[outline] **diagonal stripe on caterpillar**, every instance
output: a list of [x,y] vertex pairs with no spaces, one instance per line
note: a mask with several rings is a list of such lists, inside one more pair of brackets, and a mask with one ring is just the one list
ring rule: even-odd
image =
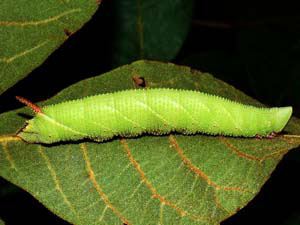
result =
[[155,134],[165,134],[175,131],[185,134],[206,133],[204,134],[248,137],[263,136],[272,137],[274,133],[279,133],[284,128],[291,116],[292,112],[292,107],[267,108],[260,108],[242,104],[224,98],[195,91],[159,88],[157,89],[136,89],[123,91],[107,94],[102,94],[85,98],[47,106],[41,109],[37,106],[24,99],[19,97],[19,100],[26,104],[35,110],[36,116],[27,122],[26,126],[16,134],[28,143],[53,143],[62,141],[79,140],[86,138],[98,141],[102,141],[110,139],[116,136],[133,137],[144,133]]

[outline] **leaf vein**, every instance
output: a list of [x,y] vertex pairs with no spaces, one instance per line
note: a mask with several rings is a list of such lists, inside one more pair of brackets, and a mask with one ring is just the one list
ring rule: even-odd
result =
[[231,190],[241,192],[250,192],[250,191],[242,189],[238,187],[233,187],[221,186],[217,184],[208,177],[204,172],[194,165],[192,163],[184,154],[182,150],[177,143],[173,135],[171,135],[169,136],[171,144],[177,152],[179,156],[190,170],[191,170],[196,174],[204,179],[210,186],[214,187],[217,191],[220,190]]
[[171,207],[177,211],[181,216],[188,216],[195,220],[199,221],[210,221],[210,219],[205,217],[201,217],[197,215],[192,214],[187,211],[183,209],[178,207],[177,205],[166,199],[157,192],[150,182],[146,177],[144,172],[141,168],[137,161],[134,158],[125,139],[121,139],[121,144],[123,145],[129,159],[129,160],[132,164],[139,174],[141,178],[150,190],[152,194],[152,198],[153,197],[157,199],[162,203]]
[[131,224],[129,222],[121,212],[115,207],[112,204],[102,189],[102,188],[99,184],[96,179],[95,174],[91,166],[90,160],[89,160],[86,147],[85,144],[81,144],[80,147],[83,153],[84,158],[86,165],[86,169],[89,175],[89,178],[97,192],[108,208],[110,208],[122,221],[122,222],[127,224],[127,225]]
[[49,42],[49,40],[47,40],[43,42],[32,48],[28,49],[13,56],[9,58],[0,58],[0,62],[4,62],[8,64],[12,62],[18,58],[19,58],[28,54],[40,48]]
[[18,26],[22,27],[27,26],[35,26],[49,23],[57,20],[69,14],[76,13],[74,12],[79,12],[83,9],[79,8],[76,8],[78,9],[72,9],[64,12],[58,15],[45,19],[46,20],[34,21],[23,22],[15,21],[0,21],[0,26]]
[[225,146],[234,152],[241,157],[244,158],[251,160],[261,161],[262,159],[263,158],[259,158],[245,153],[241,151],[236,147],[232,144],[227,141],[226,138],[225,138],[221,136],[222,137],[219,137],[221,141],[222,141]]
[[11,168],[16,170],[17,171],[18,171],[15,165],[15,163],[12,157],[11,157],[7,148],[7,142],[4,142],[0,144],[2,145],[6,160],[9,162]]
[[39,146],[38,149],[38,151],[44,160],[48,169],[55,184],[56,189],[61,195],[65,203],[77,218],[80,222],[81,221],[79,216],[71,202],[69,201],[67,197],[63,191],[63,190],[58,179],[55,171],[52,166],[50,161],[46,154],[43,150],[41,146]]

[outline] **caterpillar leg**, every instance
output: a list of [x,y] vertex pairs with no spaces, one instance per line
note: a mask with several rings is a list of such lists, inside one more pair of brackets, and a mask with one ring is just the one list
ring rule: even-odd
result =
[[[273,132],[265,136],[267,139],[272,139],[276,137],[277,137],[277,133]],[[255,135],[256,139],[263,139],[263,136],[257,134]]]
[[266,136],[268,139],[272,139],[276,137],[277,135],[277,133],[273,132],[271,133]]

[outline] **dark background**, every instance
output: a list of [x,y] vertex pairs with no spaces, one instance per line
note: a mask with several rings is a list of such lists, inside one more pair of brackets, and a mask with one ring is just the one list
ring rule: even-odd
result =
[[[229,0],[195,0],[193,18],[189,32],[182,47],[172,62],[189,66],[212,74],[216,77],[234,86],[249,95],[267,105],[274,106],[292,105],[294,109],[294,115],[299,117],[299,93],[300,83],[298,79],[300,72],[300,8],[297,1],[249,0],[245,1]],[[28,77],[3,94],[1,98],[10,103],[7,109],[12,109],[22,106],[18,103],[12,104],[15,95],[25,96],[35,102],[51,97],[64,88],[84,78],[95,76],[119,66],[112,59],[110,41],[110,36],[114,34],[115,30],[110,24],[114,22],[115,16],[114,8],[118,0],[104,0],[94,17],[79,31],[73,35],[38,68],[33,71]],[[300,158],[298,150],[292,150],[282,161],[260,192],[249,204],[235,215],[222,223],[222,225],[253,224],[294,225],[300,224],[300,186],[297,182],[300,165]],[[30,195],[4,180],[0,178],[0,216],[8,225],[25,223],[34,224],[69,224],[51,213]],[[65,80],[56,81],[62,73],[67,75]],[[32,83],[48,85],[36,85],[32,90]]]

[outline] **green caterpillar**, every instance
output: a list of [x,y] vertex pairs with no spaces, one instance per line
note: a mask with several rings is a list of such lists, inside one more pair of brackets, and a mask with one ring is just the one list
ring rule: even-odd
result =
[[52,143],[63,141],[89,139],[100,141],[108,140],[116,136],[130,137],[137,136],[143,133],[158,134],[166,134],[174,131],[186,134],[204,133],[214,135],[241,136],[245,137],[264,136],[271,137],[276,133],[280,132],[284,128],[292,114],[292,107],[268,108],[259,108],[238,103],[219,97],[195,91],[170,89],[136,89],[123,91],[107,94],[102,94],[85,98],[61,103],[41,108],[18,96],[19,100],[32,108],[37,114],[34,118],[28,121],[25,127],[16,134],[28,143]]

